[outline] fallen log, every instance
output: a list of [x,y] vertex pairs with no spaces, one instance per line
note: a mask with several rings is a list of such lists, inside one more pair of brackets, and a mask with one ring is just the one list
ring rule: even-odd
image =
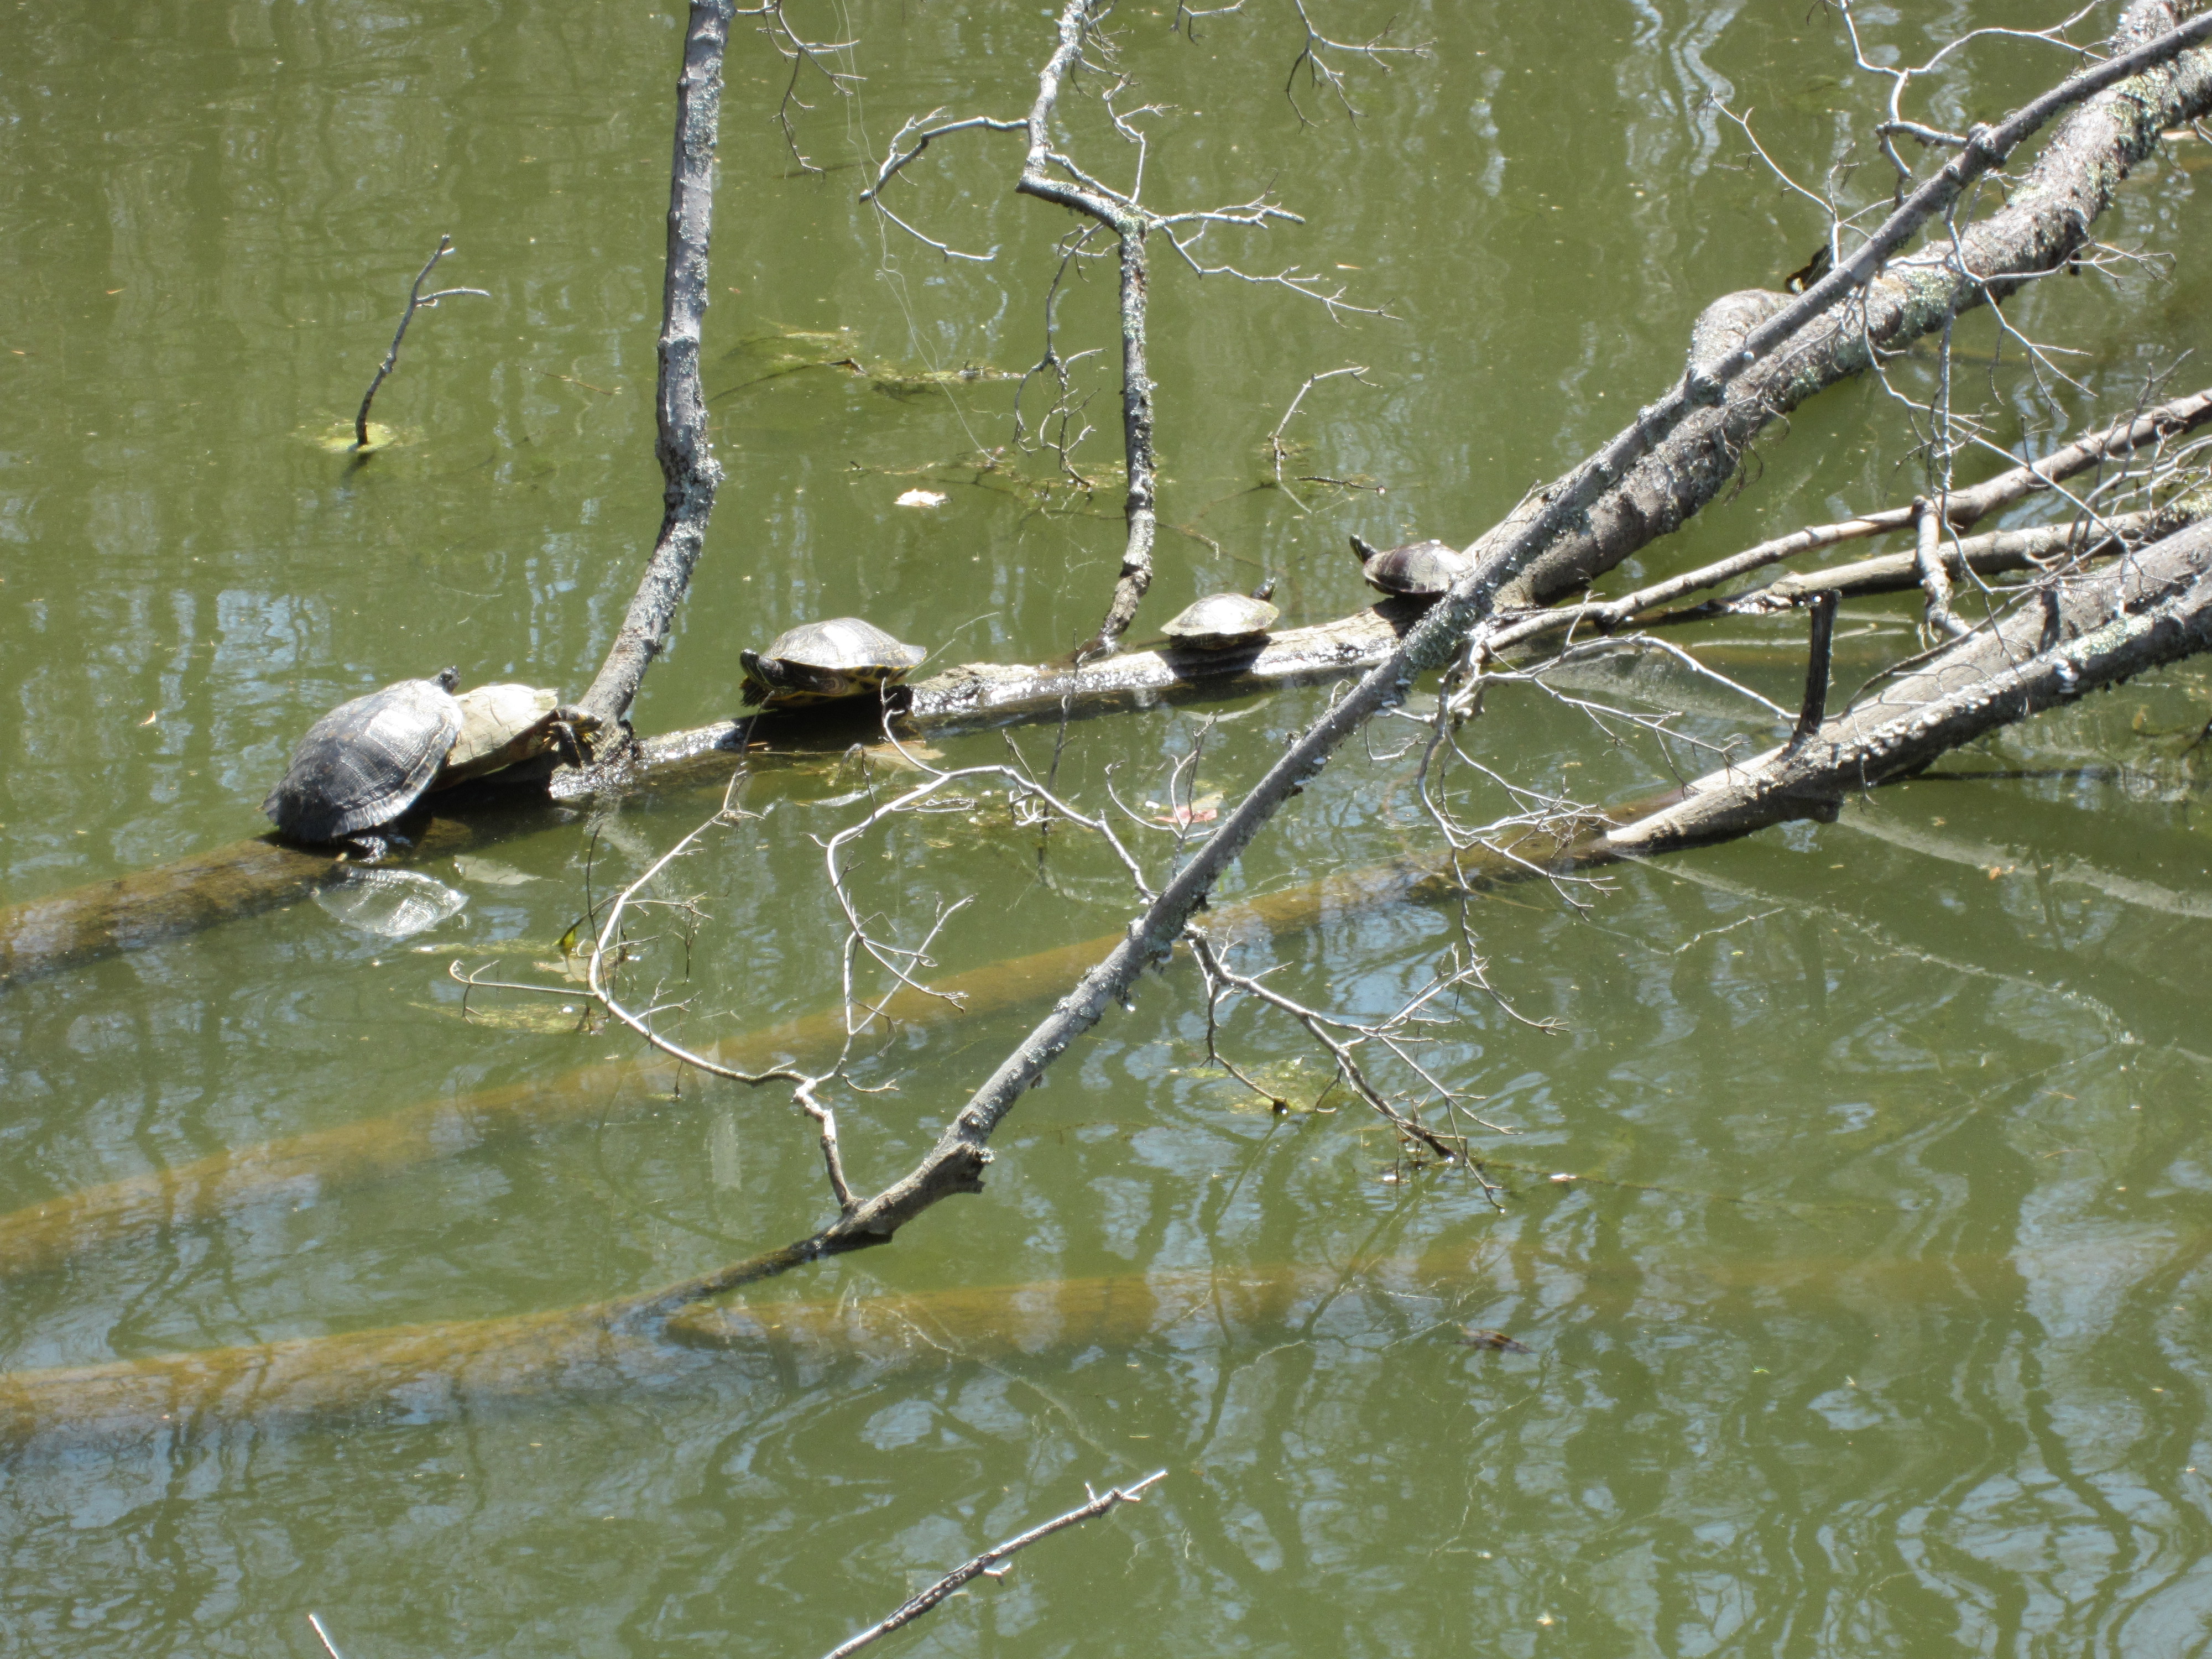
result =
[[[2063,270],[2090,244],[2092,227],[2135,166],[2153,153],[2164,132],[2212,114],[2212,52],[2197,34],[2190,47],[2089,98],[2063,119],[1997,210],[1934,239],[1920,252],[1889,258],[1874,273],[1837,286],[1847,290],[1777,351],[1737,373],[1719,403],[1698,410],[1631,467],[1569,533],[1556,539],[1499,591],[1499,605],[1534,606],[1583,588],[1716,499],[1736,476],[1742,455],[1765,428],[1823,390],[1864,373],[1878,353],[1889,356],[1975,307],[2005,299],[2040,277]],[[2140,0],[2128,7],[2112,43],[2112,63],[2172,30],[2190,7]],[[1479,557],[1507,544],[1547,509],[1559,485],[1532,496],[1470,549]],[[2201,30],[2201,17],[2181,27]]]
[[1695,780],[1677,802],[1607,833],[1606,846],[1627,858],[1735,836],[1789,818],[1832,818],[1842,798],[1923,769],[1936,757],[1995,729],[2212,647],[2212,521],[2200,521],[2096,574],[2039,582],[2002,621],[1976,631],[1822,722],[1815,734]]

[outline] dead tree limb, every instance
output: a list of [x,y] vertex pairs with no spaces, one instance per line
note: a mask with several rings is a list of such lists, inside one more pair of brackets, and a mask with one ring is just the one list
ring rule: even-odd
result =
[[[884,191],[936,139],[964,131],[1020,131],[1025,138],[1024,159],[1015,191],[1079,213],[1115,237],[1117,252],[1125,471],[1125,546],[1113,593],[1100,628],[1076,653],[1079,664],[1117,651],[1152,580],[1157,522],[1158,465],[1147,349],[1150,237],[1158,232],[1194,273],[1284,287],[1321,302],[1331,313],[1376,313],[1346,303],[1342,286],[1323,292],[1322,278],[1291,267],[1273,273],[1249,272],[1230,264],[1206,264],[1195,252],[1200,238],[1215,224],[1257,228],[1304,222],[1272,200],[1269,191],[1234,206],[1163,213],[1141,202],[1147,139],[1138,122],[1154,107],[1123,112],[1114,105],[1126,79],[1104,92],[1105,108],[1117,131],[1138,150],[1132,183],[1125,191],[1103,182],[1054,145],[1052,129],[1061,94],[1071,76],[1086,64],[1085,49],[1096,42],[1103,62],[1111,62],[1111,46],[1100,29],[1111,0],[1066,0],[1054,21],[1055,46],[1039,71],[1036,96],[1021,122],[975,116],[929,128],[927,117],[908,122],[896,136],[872,184],[860,196],[905,231],[949,257],[990,258],[961,253],[908,224],[884,204]],[[1047,354],[1036,370],[1066,371],[1052,342],[1051,301],[1048,296]]]
[[1080,211],[1108,228],[1116,237],[1125,467],[1125,546],[1109,610],[1096,635],[1079,651],[1079,659],[1109,653],[1116,649],[1152,580],[1156,526],[1157,459],[1153,442],[1152,386],[1147,362],[1147,311],[1150,279],[1146,242],[1152,216],[1135,204],[1142,183],[1143,137],[1117,112],[1115,125],[1140,148],[1135,184],[1127,198],[1102,185],[1088,188],[1053,178],[1054,163],[1079,180],[1084,175],[1052,149],[1050,124],[1066,75],[1080,60],[1085,42],[1096,21],[1095,0],[1068,0],[1056,23],[1058,44],[1040,73],[1037,94],[1024,124],[1027,148],[1017,191]]
[[997,1577],[1006,1570],[1004,1564],[1013,1553],[1053,1534],[1103,1514],[1122,1504],[1140,1503],[1145,1491],[1167,1475],[1164,1468],[1123,1487],[1110,1487],[1103,1494],[1086,1489],[1088,1502],[980,1553],[908,1599],[884,1620],[848,1638],[826,1655],[824,1659],[845,1659],[931,1610],[963,1585],[979,1576]]
[[[2212,514],[2212,495],[2200,492],[2152,510],[2108,516],[2097,524],[2080,522],[1994,532],[1956,541],[1940,550],[1946,574],[1954,582],[2121,555]],[[1831,593],[1848,599],[1905,591],[1920,584],[1920,557],[1917,550],[1790,575],[1747,593],[1684,611],[1668,620],[1706,616],[1770,615],[1819,595]]]
[[1994,628],[1981,629],[1823,723],[1814,737],[1703,777],[1690,786],[1681,801],[1607,834],[1605,845],[1624,858],[1743,834],[1766,824],[1795,817],[1832,818],[1843,797],[1909,774],[1989,731],[2212,646],[2212,522],[2200,522],[2096,574],[2043,582]]
[[[1605,453],[1620,456],[1603,492],[1580,501],[1571,526],[1515,574],[1498,596],[1505,605],[1540,605],[1584,587],[1625,557],[1679,526],[1724,489],[1747,447],[1770,422],[1962,312],[2005,297],[2040,276],[2061,270],[2089,242],[2089,228],[2133,167],[2154,149],[2162,131],[2212,112],[2212,16],[2199,15],[2175,27],[2172,0],[2134,0],[2121,21],[2115,55],[2033,100],[1998,125],[1982,128],[1873,236],[1797,299],[1750,332],[1725,362],[1731,383],[1725,400],[1695,371],[1667,402],[1645,411],[1636,429],[1652,433],[1630,453],[1617,438]],[[2000,209],[1922,252],[1899,258],[1913,233],[1950,206],[2057,112],[2082,104],[2060,127]],[[1510,556],[1526,526],[1550,517],[1564,490],[1581,496],[1580,472],[1536,495],[1476,544],[1483,553]]]
[[671,623],[701,553],[721,471],[710,449],[698,365],[712,228],[712,191],[727,33],[733,10],[732,0],[691,0],[678,92],[664,287],[664,317],[658,348],[656,452],[665,478],[663,522],[647,568],[602,665],[579,705],[601,720],[617,751],[627,744],[626,717],[647,666],[665,646]]

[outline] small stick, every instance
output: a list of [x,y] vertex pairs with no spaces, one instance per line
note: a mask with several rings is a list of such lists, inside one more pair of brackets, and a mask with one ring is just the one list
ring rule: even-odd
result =
[[1840,595],[1831,590],[1816,594],[1808,604],[1811,615],[1808,672],[1803,700],[1796,726],[1785,748],[1785,752],[1796,750],[1817,733],[1825,718],[1825,707],[1829,686],[1832,646]]
[[1925,616],[1929,627],[1955,640],[1971,630],[1957,615],[1952,606],[1952,586],[1940,545],[1943,529],[1942,507],[1923,496],[1914,500],[1917,534],[1916,566],[1926,599]]
[[310,1611],[307,1615],[307,1620],[325,1650],[332,1659],[343,1659],[316,1613]]
[[383,382],[395,369],[402,340],[416,309],[434,307],[443,298],[461,295],[492,297],[488,291],[461,286],[424,295],[421,289],[438,262],[453,249],[450,235],[441,234],[438,246],[413,283],[408,301],[391,344],[360,406],[356,421],[356,452],[368,447],[368,422],[373,399]]
[[1138,1503],[1146,1489],[1166,1476],[1164,1468],[1127,1487],[1110,1488],[1103,1494],[1091,1493],[1089,1502],[983,1552],[909,1599],[885,1619],[838,1645],[824,1659],[843,1659],[926,1613],[976,1576],[987,1574],[995,1577],[1006,1569],[1000,1564],[1018,1550],[1051,1534],[1104,1513],[1122,1503]]

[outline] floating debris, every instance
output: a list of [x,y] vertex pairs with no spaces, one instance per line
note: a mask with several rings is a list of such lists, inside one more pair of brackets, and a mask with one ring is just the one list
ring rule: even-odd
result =
[[1462,1340],[1466,1345],[1474,1347],[1520,1354],[1528,1354],[1534,1351],[1504,1332],[1486,1328],[1463,1327]]
[[514,886],[544,879],[490,858],[476,855],[463,855],[453,859],[454,869],[463,879],[476,883],[502,886]]
[[949,495],[945,492],[921,489],[911,489],[897,496],[894,504],[900,507],[933,508],[943,506],[949,501]]

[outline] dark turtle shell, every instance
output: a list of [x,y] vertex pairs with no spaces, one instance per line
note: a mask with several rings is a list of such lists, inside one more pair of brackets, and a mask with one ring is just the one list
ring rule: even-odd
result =
[[927,658],[927,651],[901,641],[862,618],[841,617],[801,624],[778,636],[764,653],[744,649],[739,654],[745,678],[744,700],[748,703],[791,704],[843,696],[893,684]]
[[426,789],[461,730],[462,711],[453,693],[459,672],[448,667],[434,680],[404,680],[341,705],[316,721],[300,741],[284,775],[265,799],[262,809],[284,836],[307,843],[336,842],[403,816]]
[[1200,649],[1221,649],[1262,640],[1280,614],[1279,609],[1267,601],[1273,586],[1272,580],[1252,594],[1212,594],[1200,599],[1164,625],[1162,631],[1175,646]]
[[1468,557],[1443,542],[1431,539],[1406,544],[1386,550],[1378,550],[1357,535],[1351,537],[1351,545],[1370,585],[1388,594],[1431,598],[1445,592],[1473,567]]

